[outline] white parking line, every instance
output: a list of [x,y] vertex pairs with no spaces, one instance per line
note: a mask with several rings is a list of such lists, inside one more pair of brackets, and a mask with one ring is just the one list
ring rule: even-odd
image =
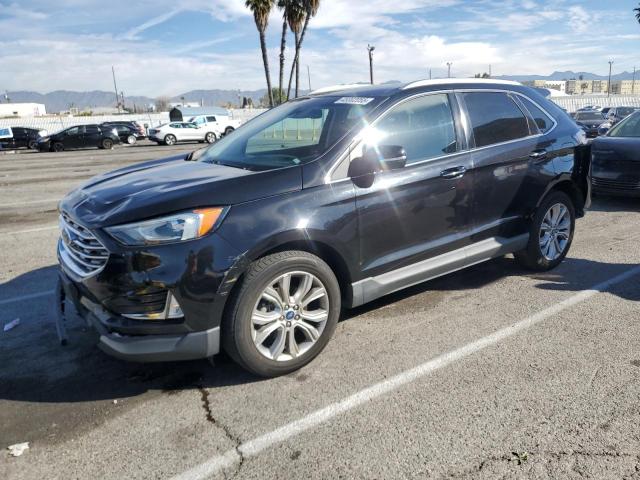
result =
[[0,232],[0,236],[16,235],[21,234],[38,232],[51,230],[58,229],[58,225],[54,225],[52,226],[42,227],[22,230],[5,232]]
[[237,448],[215,456],[203,463],[174,477],[173,480],[191,480],[207,478],[239,462],[243,458],[254,457],[269,448],[324,423],[328,422],[337,416],[428,375],[455,362],[496,344],[534,326],[566,309],[585,301],[599,293],[640,273],[640,265],[610,279],[578,293],[527,318],[459,348],[439,356],[422,364],[362,390],[340,401],[336,402],[272,431],[240,444]]
[[51,290],[49,291],[42,292],[13,297],[8,299],[0,300],[0,305],[4,305],[18,302],[28,300],[35,299],[51,295],[55,292]]

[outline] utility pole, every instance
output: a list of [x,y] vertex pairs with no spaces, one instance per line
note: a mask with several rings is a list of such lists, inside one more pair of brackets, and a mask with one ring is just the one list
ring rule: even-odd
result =
[[307,65],[308,77],[308,82],[309,92],[313,91],[312,90],[311,83],[310,69],[309,65]]
[[375,49],[375,46],[369,45],[367,47],[369,57],[370,75],[370,82],[373,86],[374,83],[373,68],[373,53]]
[[489,64],[489,78],[493,77],[492,76],[492,66],[493,65]]
[[113,65],[112,66],[112,73],[114,85],[114,89],[116,101],[116,105],[118,112],[119,114],[120,112],[120,103],[117,86],[116,81],[115,71]]
[[452,62],[447,62],[446,64],[448,68],[448,78],[451,78],[451,70]]
[[432,78],[432,70],[433,69],[429,68],[429,80],[433,79]]
[[614,62],[615,61],[611,60],[607,63],[609,63],[609,67],[608,86],[607,93],[608,93],[607,97],[609,98],[611,93],[611,80],[612,70],[612,66]]

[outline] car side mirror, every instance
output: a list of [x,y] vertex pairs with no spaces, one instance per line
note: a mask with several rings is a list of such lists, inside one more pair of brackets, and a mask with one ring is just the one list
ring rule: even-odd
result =
[[351,161],[348,172],[348,176],[353,179],[355,184],[363,188],[367,188],[372,185],[375,173],[385,171],[403,168],[406,164],[407,157],[405,149],[401,146],[393,145],[384,145],[376,147],[365,147],[363,155]]

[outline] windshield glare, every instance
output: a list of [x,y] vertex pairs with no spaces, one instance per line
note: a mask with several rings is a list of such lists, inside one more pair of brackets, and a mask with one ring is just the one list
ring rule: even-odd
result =
[[229,166],[251,170],[266,170],[298,165],[310,162],[318,158],[356,127],[362,128],[365,116],[381,103],[382,98],[323,96],[289,102],[266,112],[252,120],[232,134],[224,138],[210,147],[199,157],[198,161]]

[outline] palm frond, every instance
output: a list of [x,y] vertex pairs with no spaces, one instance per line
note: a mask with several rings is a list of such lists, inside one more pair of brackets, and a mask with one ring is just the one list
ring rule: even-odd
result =
[[263,31],[265,30],[268,24],[268,19],[271,11],[275,4],[275,0],[245,0],[245,6],[251,10],[254,16],[255,21],[257,26]]

